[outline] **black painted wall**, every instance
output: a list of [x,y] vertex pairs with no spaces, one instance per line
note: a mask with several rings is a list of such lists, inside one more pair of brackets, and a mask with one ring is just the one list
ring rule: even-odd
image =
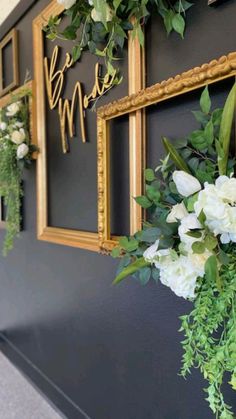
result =
[[[196,370],[187,382],[178,376],[181,356],[179,325],[178,317],[191,309],[191,304],[174,296],[166,287],[151,283],[144,288],[130,279],[117,288],[111,286],[117,263],[110,258],[82,250],[36,241],[36,210],[35,173],[32,169],[25,177],[25,229],[11,254],[0,262],[0,327],[3,333],[1,348],[16,364],[58,407],[70,419],[208,419],[213,418],[204,399],[203,381]],[[174,33],[167,41],[160,18],[153,19],[147,30],[147,85],[151,84],[226,53],[236,50],[236,31],[235,24],[236,0],[229,0],[216,9],[207,7],[206,0],[198,0],[188,15],[188,28],[183,42]],[[61,159],[57,147],[53,123],[48,125],[48,135],[51,140],[49,161],[50,179],[50,221],[52,225],[62,225],[75,227],[81,222],[93,230],[96,225],[96,195],[93,190],[96,183],[96,159],[95,116],[89,116],[91,134],[86,157],[92,155],[81,171],[81,146],[77,138],[73,143],[71,156],[65,157],[65,170],[56,165],[56,156]],[[155,168],[162,151],[160,143],[161,136],[179,137],[196,126],[190,111],[197,108],[200,91],[147,110],[148,151],[147,162]],[[128,152],[127,121],[121,121],[113,128],[114,138],[112,159],[113,165],[113,206],[117,209],[112,221],[114,231],[125,232],[128,228],[127,186],[128,182],[127,159]],[[31,21],[50,1],[39,0],[17,24],[20,34],[20,70],[22,83],[27,67],[33,74]],[[221,105],[232,82],[228,82],[211,88],[214,105]],[[123,86],[110,95],[109,99],[127,94],[127,82],[126,77]],[[236,408],[235,395],[228,390],[227,399]],[[81,66],[82,77],[86,77],[86,57]],[[62,185],[67,187],[67,197],[63,198]],[[122,174],[122,188],[116,173]],[[126,73],[126,57],[123,66]],[[65,184],[65,172],[68,177]]]

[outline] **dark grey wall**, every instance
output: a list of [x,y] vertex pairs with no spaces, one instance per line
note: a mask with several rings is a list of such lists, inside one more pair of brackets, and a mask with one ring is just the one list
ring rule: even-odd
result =
[[[177,375],[180,367],[181,353],[178,317],[191,309],[191,304],[174,296],[168,288],[151,283],[145,288],[131,280],[114,289],[111,285],[117,264],[111,258],[81,250],[37,241],[35,236],[36,220],[35,171],[31,171],[25,174],[24,231],[11,254],[0,262],[0,327],[3,332],[2,349],[64,413],[70,419],[207,419],[213,418],[204,399],[203,381],[197,371],[186,382]],[[154,18],[147,31],[147,75],[148,85],[236,49],[236,32],[235,25],[236,1],[229,0],[217,9],[208,8],[205,0],[198,0],[188,15],[188,28],[183,42],[175,34],[167,41],[160,19]],[[48,124],[48,134],[51,141],[49,162],[54,168],[50,173],[50,222],[54,225],[77,226],[81,221],[92,229],[96,224],[96,196],[93,191],[96,184],[96,158],[95,117],[89,116],[91,133],[86,156],[90,158],[81,172],[83,152],[79,142],[75,138],[71,155],[57,165],[56,158],[62,158],[53,146],[55,123]],[[155,167],[162,152],[160,141],[161,135],[179,137],[196,126],[189,110],[197,108],[199,92],[147,110],[148,147],[148,163]],[[114,139],[112,160],[114,165],[112,172],[117,180],[113,182],[113,205],[117,208],[113,223],[113,231],[127,231],[128,225],[126,203],[128,178],[127,163],[127,121],[122,121],[113,127]],[[20,69],[22,83],[27,67],[33,73],[31,20],[48,4],[49,0],[39,0],[17,25],[20,31]],[[231,83],[227,83],[211,89],[215,105],[221,105]],[[118,97],[127,94],[127,80],[113,95]],[[226,399],[236,408],[235,396],[229,391]],[[82,77],[86,77],[86,57],[81,66]],[[117,179],[117,172],[122,174],[122,189]],[[68,188],[66,201],[63,197],[63,185]],[[0,233],[1,242],[4,236]]]

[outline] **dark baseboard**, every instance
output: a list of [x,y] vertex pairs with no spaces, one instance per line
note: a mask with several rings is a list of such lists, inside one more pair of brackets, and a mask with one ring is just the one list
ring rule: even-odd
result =
[[92,419],[63,392],[58,386],[54,384],[52,380],[48,377],[21,352],[3,333],[0,333],[0,350],[12,363],[26,378],[42,395],[61,415],[68,419]]

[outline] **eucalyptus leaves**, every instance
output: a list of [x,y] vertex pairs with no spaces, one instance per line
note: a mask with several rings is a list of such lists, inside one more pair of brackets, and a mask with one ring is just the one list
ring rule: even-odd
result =
[[28,102],[30,91],[24,91],[24,95],[16,96],[12,96],[12,103],[5,108],[0,109],[0,196],[3,200],[6,210],[6,234],[4,243],[3,254],[5,255],[13,248],[14,238],[20,233],[21,217],[21,202],[23,195],[22,176],[24,167],[28,167],[31,163],[33,150],[35,152],[35,147],[30,144],[29,119],[29,111]]
[[138,232],[132,237],[121,238],[119,247],[113,250],[113,257],[122,257],[115,283],[118,283],[131,274],[144,285],[152,278],[170,288],[177,296],[193,301],[194,307],[190,314],[181,317],[181,330],[186,337],[182,343],[184,351],[181,374],[185,377],[192,367],[198,368],[208,382],[206,390],[208,402],[217,419],[234,419],[231,407],[225,402],[221,389],[222,385],[225,381],[225,372],[229,373],[231,388],[236,391],[236,232],[236,196],[235,159],[230,154],[229,147],[236,100],[236,85],[234,85],[226,101],[224,108],[211,111],[211,102],[207,88],[203,91],[200,101],[200,111],[193,112],[200,125],[200,129],[191,133],[185,138],[171,142],[166,138],[162,139],[168,155],[155,170],[146,169],[146,195],[136,198],[137,203],[149,211],[149,221],[145,222],[143,230]]
[[59,38],[74,41],[74,46],[72,52],[73,61],[78,61],[84,50],[88,50],[93,54],[104,59],[106,65],[110,75],[114,74],[115,70],[113,66],[114,61],[118,59],[121,50],[123,50],[129,31],[133,31],[134,36],[137,35],[141,46],[144,42],[143,28],[152,13],[159,13],[163,19],[164,24],[168,34],[172,31],[175,31],[183,37],[185,28],[185,13],[193,5],[186,0],[178,0],[172,3],[166,0],[57,0],[66,8],[64,15],[68,16],[70,20],[69,24],[64,30],[60,31],[61,18],[57,16],[52,16],[44,29],[47,33],[47,37],[52,40]]

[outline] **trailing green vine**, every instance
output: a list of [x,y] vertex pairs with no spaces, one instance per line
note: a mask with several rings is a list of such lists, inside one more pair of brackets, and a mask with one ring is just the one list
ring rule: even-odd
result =
[[36,149],[30,142],[29,115],[29,105],[28,100],[31,92],[26,90],[19,95],[12,95],[12,103],[4,108],[0,109],[0,196],[3,201],[6,212],[6,232],[3,249],[3,254],[6,255],[12,249],[14,242],[14,238],[19,235],[21,224],[21,206],[23,194],[23,185],[22,183],[23,169],[31,164],[32,158],[32,154]]
[[184,333],[181,376],[185,377],[190,373],[192,368],[198,368],[207,382],[206,399],[217,419],[234,419],[234,413],[224,398],[222,387],[228,381],[232,389],[236,391],[236,179],[234,175],[236,164],[234,156],[229,148],[236,101],[236,85],[234,85],[223,108],[212,109],[208,88],[204,89],[200,99],[200,110],[192,112],[201,126],[186,137],[172,141],[163,137],[163,143],[167,154],[155,170],[149,169],[145,170],[146,194],[136,198],[136,202],[148,211],[148,221],[144,222],[143,229],[130,237],[122,237],[118,246],[112,252],[113,257],[120,258],[117,276],[114,282],[117,284],[130,275],[144,286],[152,278],[168,287],[178,296],[192,301],[193,307],[191,312],[181,317],[181,326],[180,331]]

